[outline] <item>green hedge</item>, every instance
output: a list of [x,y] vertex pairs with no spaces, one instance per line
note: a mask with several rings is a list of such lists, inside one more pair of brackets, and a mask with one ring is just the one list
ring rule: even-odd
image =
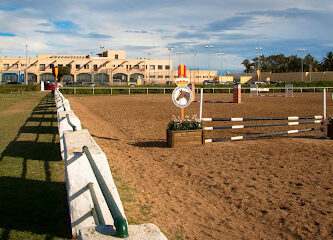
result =
[[40,84],[34,85],[33,84],[25,85],[17,84],[19,85],[0,85],[0,93],[9,93],[21,91],[21,92],[28,91],[40,91]]

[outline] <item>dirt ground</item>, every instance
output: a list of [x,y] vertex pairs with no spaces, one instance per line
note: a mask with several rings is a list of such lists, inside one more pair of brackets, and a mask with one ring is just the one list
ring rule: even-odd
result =
[[[207,143],[206,145],[171,149],[166,147],[166,125],[173,115],[180,115],[180,110],[171,102],[171,95],[124,95],[120,96],[105,96],[69,97],[72,108],[95,139],[107,155],[111,166],[116,169],[118,175],[136,189],[135,198],[144,206],[149,206],[153,216],[150,220],[154,223],[171,239],[333,239],[333,141],[312,137],[323,133],[318,131],[272,138],[215,143]],[[302,93],[289,98],[279,97],[251,97],[247,94],[243,94],[241,104],[223,103],[204,103],[203,117],[270,117],[293,116],[310,116],[323,114],[322,93]],[[265,133],[312,127],[316,125],[261,128],[241,130],[237,129],[214,133],[207,133],[207,137],[235,136],[250,133]],[[231,94],[205,94],[205,100],[216,100],[229,101],[233,99]],[[199,114],[199,103],[192,103],[185,111],[185,115]],[[328,95],[328,114],[333,114],[333,102]],[[253,124],[258,122],[229,123],[224,125]],[[127,217],[137,213],[126,212]]]

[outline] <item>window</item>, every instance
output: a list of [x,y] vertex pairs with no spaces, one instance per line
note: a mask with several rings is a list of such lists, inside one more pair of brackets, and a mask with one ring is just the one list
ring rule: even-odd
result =
[[84,69],[89,69],[89,64],[85,64],[84,67]]
[[98,65],[96,63],[94,66],[94,70],[96,71],[98,67]]
[[155,75],[150,75],[150,78],[155,78]]
[[115,59],[118,59],[118,54],[115,54]]
[[26,64],[21,64],[21,68],[22,67],[26,66]]
[[169,75],[165,75],[165,78],[170,78]]
[[3,64],[3,66],[6,70],[7,69],[9,68],[9,64]]
[[51,69],[52,68],[54,67],[54,64],[51,64],[49,65]]
[[72,67],[72,65],[70,64],[65,65],[71,69]]
[[150,70],[155,70],[155,65],[150,65]]
[[18,68],[18,64],[13,64],[13,68],[16,69]]
[[163,75],[158,75],[158,78],[163,78]]
[[39,67],[40,70],[45,70],[45,64],[40,64]]
[[63,67],[63,64],[58,64],[58,67]]
[[80,64],[76,64],[76,69],[80,69]]
[[163,68],[163,66],[162,65],[158,65],[158,70],[162,70]]
[[165,65],[165,69],[168,70],[170,69],[170,66],[169,65]]
[[139,65],[135,65],[134,64],[133,69],[139,69]]

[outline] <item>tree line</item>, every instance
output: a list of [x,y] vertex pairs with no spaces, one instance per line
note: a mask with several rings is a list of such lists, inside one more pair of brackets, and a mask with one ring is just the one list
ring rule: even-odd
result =
[[284,54],[272,55],[265,57],[263,54],[251,60],[245,59],[242,63],[245,67],[245,73],[255,73],[257,69],[261,69],[262,72],[282,73],[285,72],[298,72],[302,71],[302,59],[303,61],[303,71],[306,72],[333,71],[333,52],[328,52],[325,57],[323,57],[321,63],[308,53],[303,59],[296,55],[286,56]]

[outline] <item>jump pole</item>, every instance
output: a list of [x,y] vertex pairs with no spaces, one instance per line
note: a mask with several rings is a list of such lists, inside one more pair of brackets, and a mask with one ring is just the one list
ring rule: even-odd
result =
[[[323,124],[325,125],[326,123],[326,88],[324,88],[323,91]],[[323,126],[323,133],[325,137],[326,135],[326,127],[327,126]]]

